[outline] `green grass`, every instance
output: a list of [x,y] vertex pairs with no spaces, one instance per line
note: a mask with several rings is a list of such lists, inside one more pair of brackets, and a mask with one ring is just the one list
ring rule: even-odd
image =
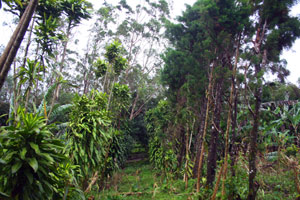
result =
[[[150,199],[173,200],[186,200],[189,196],[189,199],[198,199],[194,196],[191,196],[191,193],[194,192],[194,186],[195,180],[190,179],[188,188],[189,189],[185,190],[185,184],[183,180],[179,180],[167,182],[161,177],[156,175],[156,170],[155,172],[147,161],[138,161],[140,162],[132,163],[124,168],[125,169],[116,173],[112,179],[117,179],[120,182],[116,182],[115,181],[116,185],[112,184],[110,188],[103,191],[94,196],[96,200],[132,200],[141,199],[146,200]],[[113,180],[110,181],[114,182]]]
[[[153,199],[164,200],[187,200],[209,199],[212,193],[211,189],[201,188],[201,196],[196,194],[195,189],[196,179],[189,179],[189,184],[187,189],[185,189],[185,184],[182,179],[179,179],[167,182],[159,173],[152,168],[148,161],[139,161],[137,162],[129,163],[124,169],[117,172],[114,175],[107,184],[106,189],[100,192],[96,191],[92,193],[96,200],[136,200],[140,199],[147,200]],[[292,170],[282,165],[278,171],[276,165],[272,165],[272,170],[259,167],[256,179],[260,185],[260,188],[257,194],[257,200],[282,200],[297,199],[297,194],[296,187],[294,181],[294,175]],[[232,177],[229,169],[228,176],[226,183],[226,192],[229,196],[230,191],[234,191],[242,199],[246,199],[248,192],[248,173],[246,169],[247,163],[246,159],[240,159],[236,167],[236,176]],[[216,199],[220,199],[220,192],[221,184]],[[264,165],[268,165],[272,163],[264,161]]]
[[297,195],[297,193],[295,183],[293,179],[294,179],[294,175],[291,169],[289,170],[282,171],[283,167],[281,170],[273,171],[275,172],[263,173],[258,173],[257,179],[261,181],[260,182],[261,185],[258,194],[257,199],[266,200],[292,200],[296,199]]

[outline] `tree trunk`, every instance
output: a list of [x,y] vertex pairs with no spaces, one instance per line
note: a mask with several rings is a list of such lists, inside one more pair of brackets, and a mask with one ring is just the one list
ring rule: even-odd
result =
[[[259,127],[260,111],[262,91],[262,86],[260,83],[255,89],[254,93],[255,103],[255,109],[253,115],[254,122],[253,123],[253,127],[250,133],[250,143],[249,164],[249,191],[247,199],[250,200],[254,200],[256,199],[256,195],[258,188],[258,183],[255,182],[255,178],[257,170],[256,167],[257,146],[258,129]],[[256,66],[255,64],[255,76],[257,77],[260,73],[262,69],[262,68],[261,64],[257,64]],[[266,58],[266,49],[264,52],[264,56],[263,60],[267,59]]]
[[25,94],[26,94],[25,105],[25,110],[27,110],[29,99],[30,94],[31,92],[32,86],[32,82],[30,82]]
[[116,81],[116,77],[114,77],[111,87],[110,91],[108,92],[110,92],[109,95],[107,106],[107,110],[109,110],[112,99],[113,92],[113,88]]
[[0,58],[0,90],[2,88],[8,73],[10,69],[10,67],[15,57],[24,37],[34,12],[38,4],[38,0],[31,0],[20,20],[12,36],[3,53]]
[[253,120],[253,127],[250,133],[250,141],[249,164],[249,191],[247,199],[250,200],[255,200],[259,185],[255,181],[256,171],[257,171],[256,167],[257,145],[257,141],[259,124],[260,110],[262,94],[262,89],[261,72],[265,66],[267,61],[267,50],[264,50],[262,54],[260,47],[261,47],[262,42],[262,38],[264,38],[265,33],[267,24],[266,20],[260,33],[260,28],[258,28],[256,38],[254,45],[254,51],[256,54],[256,56],[262,56],[262,63],[257,64],[256,63],[254,71],[255,70],[256,85],[254,93],[255,104],[255,108],[254,113],[249,107],[251,114],[252,112]]
[[[59,71],[62,73],[65,61],[66,54],[68,42],[70,37],[71,31],[71,25],[72,21],[69,21],[67,29],[66,40],[64,43],[63,48],[63,52],[62,59],[60,63],[60,66]],[[58,84],[57,86],[54,95],[55,93],[55,99],[57,99],[58,98],[61,86],[61,84]]]
[[214,104],[214,117],[213,122],[214,124],[212,130],[210,141],[210,145],[208,154],[207,165],[207,185],[211,186],[214,181],[215,177],[216,170],[217,164],[217,153],[218,141],[220,130],[221,106],[222,102],[222,94],[221,94],[223,82],[222,77],[221,80],[219,78],[219,82],[216,86],[216,90],[215,91],[216,94],[215,98],[216,100]]
[[90,76],[90,72],[88,71],[86,71],[84,77],[84,85],[83,94],[87,94],[89,91],[90,81],[89,80]]
[[199,158],[199,162],[197,172],[197,183],[196,188],[198,193],[200,190],[200,181],[202,169],[203,160],[204,152],[204,144],[207,131],[208,127],[209,118],[210,106],[212,98],[211,95],[213,87],[213,74],[216,63],[216,61],[213,61],[213,62],[209,77],[209,83],[206,96],[207,96],[207,103],[205,117],[204,130],[203,128],[202,143]]
[[181,123],[179,126],[178,124],[179,136],[178,140],[179,142],[179,153],[177,159],[179,167],[180,166],[182,166],[184,160],[185,154],[185,149],[186,151],[185,145],[185,141],[186,139],[185,134],[186,136],[184,127]]
[[254,94],[255,98],[255,112],[253,116],[254,120],[253,125],[253,127],[250,134],[250,144],[249,163],[249,187],[248,200],[255,200],[256,189],[254,181],[256,174],[257,168],[256,170],[256,165],[257,145],[257,139],[259,123],[259,109],[261,101],[261,89],[260,87],[256,89]]
[[232,121],[232,132],[231,147],[230,151],[231,163],[231,170],[232,176],[235,176],[235,170],[234,166],[236,161],[236,159],[238,152],[238,148],[236,144],[236,136],[237,118],[237,107],[238,93],[236,87],[234,89],[234,105],[231,106],[233,106]]
[[134,117],[134,113],[137,102],[139,98],[139,91],[137,91],[137,94],[134,100],[130,114],[130,119],[131,121]]
[[194,160],[193,174],[193,178],[195,178],[197,177],[197,173],[199,162],[200,154],[201,150],[202,140],[201,141],[204,125],[204,121],[206,106],[207,103],[205,97],[202,104],[202,105],[200,109],[200,115],[199,120],[200,124],[198,132],[196,136],[196,142],[194,150],[196,153]]
[[231,85],[230,97],[229,102],[229,107],[227,119],[227,123],[225,137],[225,151],[224,166],[222,186],[222,196],[224,199],[225,195],[225,184],[227,173],[228,160],[229,148],[229,136],[230,126],[232,126],[232,116],[233,106],[235,95],[235,82],[236,78],[237,66],[239,58],[239,51],[240,39],[239,37],[238,43],[236,49],[235,62],[234,66],[232,70]]
[[185,170],[184,178],[185,184],[185,189],[189,188],[188,187],[188,175],[189,177],[188,173],[189,157],[189,125],[188,123],[186,124],[187,128],[185,141],[186,147],[185,146],[186,151],[186,155]]
[[23,66],[27,65],[26,64],[27,57],[29,49],[29,47],[31,43],[31,39],[33,31],[33,29],[35,21],[34,16],[33,18],[33,22],[32,20],[31,26],[29,32],[28,39],[25,50],[23,61]]

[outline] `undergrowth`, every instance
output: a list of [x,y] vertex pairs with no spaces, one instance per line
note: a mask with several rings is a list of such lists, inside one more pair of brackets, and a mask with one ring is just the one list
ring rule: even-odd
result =
[[[197,195],[195,189],[196,179],[190,179],[187,190],[185,187],[185,182],[181,179],[171,180],[167,181],[163,176],[153,169],[149,162],[145,160],[127,164],[124,169],[117,171],[105,184],[105,190],[101,191],[92,191],[91,196],[93,196],[95,200],[134,200],[139,199],[148,200],[152,199],[167,200],[187,200],[209,199],[213,190],[202,187],[201,192]],[[296,187],[294,181],[294,176],[292,170],[282,164],[278,166],[275,162],[271,162],[261,159],[258,162],[258,166],[257,181],[260,186],[257,195],[257,200],[282,200],[297,199],[297,194]],[[247,159],[241,156],[235,168],[236,176],[232,176],[230,169],[228,178],[226,181],[226,199],[246,199],[248,191],[248,180]],[[221,194],[220,187],[216,199],[220,199]]]

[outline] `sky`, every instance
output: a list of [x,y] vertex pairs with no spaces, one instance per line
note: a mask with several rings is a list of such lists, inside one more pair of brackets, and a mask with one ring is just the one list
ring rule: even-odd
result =
[[[298,85],[297,81],[300,76],[300,38],[294,44],[290,50],[284,50],[281,56],[281,59],[286,59],[288,64],[287,63],[287,67],[290,71],[290,76],[287,77],[287,81]],[[0,46],[4,47],[7,43],[16,25],[11,25],[12,18],[10,14],[2,9],[0,11]],[[171,12],[173,17],[179,16],[185,8],[185,4],[192,5],[197,0],[169,0],[173,2],[172,10]],[[78,34],[84,37],[85,34],[90,27],[90,22],[86,21],[78,28],[77,36]],[[300,3],[293,7],[291,14],[293,16],[300,16]],[[95,0],[90,0],[90,2],[94,4],[94,8],[99,8],[103,1]],[[131,5],[142,1],[144,0],[126,0]],[[110,3],[118,2],[118,0],[111,0]],[[271,80],[272,75],[266,78]],[[85,46],[81,47],[85,49]]]

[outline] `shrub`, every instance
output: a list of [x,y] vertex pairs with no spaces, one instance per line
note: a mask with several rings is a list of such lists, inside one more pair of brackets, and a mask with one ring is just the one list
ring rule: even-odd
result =
[[1,127],[0,140],[0,191],[6,193],[12,199],[51,199],[53,195],[58,192],[58,186],[60,185],[59,178],[61,176],[58,172],[58,163],[64,162],[67,158],[61,153],[65,145],[59,140],[54,138],[52,134],[49,130],[50,126],[46,124],[44,118],[32,113],[25,113],[23,109],[19,109],[18,116],[14,122],[13,126]]

